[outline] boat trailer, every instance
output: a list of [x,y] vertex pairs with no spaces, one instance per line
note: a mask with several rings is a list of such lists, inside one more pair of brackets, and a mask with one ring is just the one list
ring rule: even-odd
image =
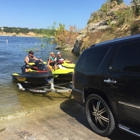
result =
[[25,91],[25,90],[35,93],[39,93],[43,94],[44,97],[48,92],[52,92],[61,93],[66,92],[70,93],[70,96],[69,97],[73,96],[71,95],[72,89],[72,83],[71,82],[67,83],[55,84],[53,84],[53,81],[50,81],[49,84],[44,85],[46,86],[35,87],[31,88],[33,87],[23,88],[25,87],[21,84],[23,83],[17,83],[17,88],[18,86],[19,91]]

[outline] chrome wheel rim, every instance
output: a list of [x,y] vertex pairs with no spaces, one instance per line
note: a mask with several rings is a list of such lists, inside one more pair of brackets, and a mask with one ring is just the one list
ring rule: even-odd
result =
[[88,105],[91,121],[92,121],[94,126],[95,126],[99,129],[103,131],[107,129],[109,124],[109,116],[107,110],[105,106],[100,100],[96,99],[92,99],[90,100],[89,101],[89,105],[88,103],[89,107]]

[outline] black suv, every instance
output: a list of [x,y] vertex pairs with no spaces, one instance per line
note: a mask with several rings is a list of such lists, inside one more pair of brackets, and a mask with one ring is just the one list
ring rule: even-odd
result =
[[79,58],[76,65],[73,76],[73,87],[72,94],[77,101],[85,107],[85,112],[87,120],[93,131],[103,136],[107,136],[111,134],[117,127],[128,132],[136,135],[140,137],[140,34],[116,39],[97,44],[93,45],[89,48],[84,51]]

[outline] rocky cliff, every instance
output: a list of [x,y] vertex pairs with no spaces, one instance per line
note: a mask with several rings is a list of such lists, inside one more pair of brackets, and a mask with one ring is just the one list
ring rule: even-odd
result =
[[103,5],[99,11],[92,13],[90,18],[88,21],[87,25],[84,29],[79,32],[79,36],[77,37],[73,48],[72,51],[75,55],[80,55],[84,49],[88,48],[91,45],[99,42],[103,42],[103,41],[112,39],[116,38],[140,33],[140,17],[135,15],[135,10],[133,5],[128,6],[128,5],[123,4],[119,5],[116,4],[118,3],[113,3],[110,5],[106,3],[106,4]]

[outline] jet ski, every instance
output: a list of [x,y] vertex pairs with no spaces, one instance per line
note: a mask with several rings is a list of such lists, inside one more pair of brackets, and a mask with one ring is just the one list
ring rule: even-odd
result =
[[68,60],[63,60],[60,64],[60,62],[56,65],[59,67],[55,70],[50,66],[49,65],[51,72],[52,70],[52,74],[54,75],[54,81],[55,83],[62,82],[71,82],[72,80],[72,74],[74,71],[75,64],[72,62]]
[[[53,80],[53,75],[51,71],[45,67],[45,62],[37,61],[36,62],[30,63],[29,64],[25,66],[25,64],[22,68],[21,67],[22,71],[21,73],[14,73],[11,75],[14,81],[16,81],[18,83],[19,89],[24,90],[28,88],[34,88],[42,86],[45,86],[46,84],[50,84],[51,88],[53,88],[53,83],[52,78]],[[25,72],[25,68],[28,68],[28,72]]]
[[74,71],[74,69],[66,68],[61,68],[56,70],[54,70],[56,71],[52,70],[52,74],[54,75],[54,83],[66,83],[67,81],[67,83],[72,81],[72,74]]
[[[50,89],[54,89],[54,84],[68,83],[72,81],[72,74],[74,70],[72,67],[73,64],[68,61],[64,63],[68,66],[69,63],[69,68],[67,68],[62,66],[63,67],[59,68],[56,70],[54,71],[52,68],[51,70],[46,68],[46,62],[37,61],[35,62],[29,63],[29,64],[25,66],[25,64],[22,68],[21,67],[22,71],[21,73],[14,73],[11,75],[14,81],[15,81],[19,84],[16,85],[18,86],[20,90],[30,89],[34,89],[48,85],[50,85]],[[28,72],[25,72],[25,68],[28,68]]]
[[71,69],[74,69],[75,68],[75,64],[69,60],[64,60],[61,65],[64,67]]

